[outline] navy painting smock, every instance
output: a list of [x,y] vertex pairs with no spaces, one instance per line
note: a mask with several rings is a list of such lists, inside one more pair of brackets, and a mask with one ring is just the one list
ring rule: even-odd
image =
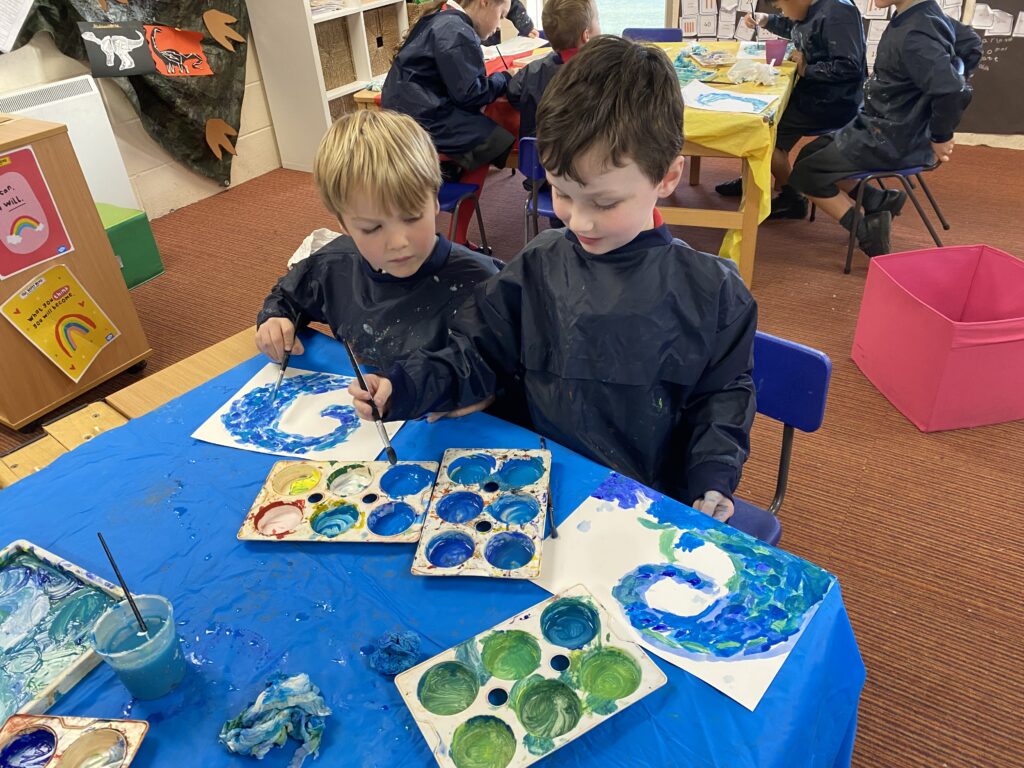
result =
[[505,93],[509,77],[504,71],[487,76],[480,40],[468,15],[459,10],[449,9],[425,16],[417,22],[393,62],[382,89],[382,106],[411,116],[428,131],[439,152],[451,155],[464,155],[485,142],[498,125],[480,111]]
[[534,430],[581,454],[689,503],[710,489],[733,494],[747,453],[756,400],[751,375],[757,305],[730,262],[694,250],[660,227],[641,233],[634,241],[605,255],[588,254],[569,230],[548,230],[536,238],[495,278],[477,287],[452,321],[447,345],[417,352],[387,371],[394,388],[387,419],[407,419],[432,411],[446,411],[480,401],[512,381],[521,380]]
[[835,134],[835,147],[858,167],[868,170],[884,170],[928,165],[935,161],[931,142],[941,143],[951,139],[971,95],[964,76],[958,72],[959,64],[968,75],[980,60],[981,44],[977,35],[970,29],[949,18],[933,0],[924,0],[897,14],[890,22],[880,39],[873,74],[864,85],[864,107],[854,120]]
[[804,55],[807,68],[794,87],[789,103],[805,114],[827,117],[822,127],[844,125],[855,116],[861,104],[863,84],[867,76],[866,47],[862,17],[856,6],[849,0],[818,0],[809,7],[804,21],[795,21],[778,14],[770,15],[766,27],[768,31],[792,41],[796,49]]
[[350,342],[361,361],[374,367],[387,368],[398,358],[424,346],[433,347],[444,343],[449,319],[477,284],[500,271],[501,262],[471,251],[440,236],[430,256],[413,276],[401,278],[375,271],[361,255],[350,237],[340,236],[295,265],[279,281],[265,301],[257,321],[258,326],[271,317],[299,318],[299,328],[310,322],[327,323],[336,336]]

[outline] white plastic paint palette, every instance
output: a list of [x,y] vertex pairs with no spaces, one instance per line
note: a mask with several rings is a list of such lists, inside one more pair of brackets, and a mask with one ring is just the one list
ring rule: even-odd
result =
[[383,542],[414,542],[418,539],[438,467],[437,462],[401,462],[393,466],[386,462],[334,462],[282,461],[275,464],[237,534],[237,539],[264,541]]
[[469,450],[449,449],[445,454],[412,568],[414,574],[437,576],[485,576],[507,578],[533,578],[539,576],[549,494],[550,454],[547,450]]
[[637,645],[616,633],[607,613],[583,586],[576,586],[395,677],[397,687],[440,766],[460,768],[499,768],[528,766],[606,721],[611,716],[665,684],[666,676]]
[[111,605],[124,599],[121,590],[103,579],[27,541],[18,540],[0,550],[0,630],[4,640],[0,652],[0,723],[14,713],[38,714],[44,712],[83,678],[101,660],[91,648],[89,637],[96,620]]
[[124,768],[131,764],[148,729],[148,722],[135,720],[109,720],[61,716],[15,715],[8,719],[0,732],[0,766],[23,766],[27,768]]

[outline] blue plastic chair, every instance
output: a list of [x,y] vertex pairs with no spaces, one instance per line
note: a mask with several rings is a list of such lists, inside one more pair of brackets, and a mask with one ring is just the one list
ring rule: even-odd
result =
[[735,511],[729,523],[733,526],[774,546],[781,538],[782,528],[777,516],[786,494],[795,429],[812,433],[820,427],[823,419],[832,367],[829,357],[819,350],[757,331],[754,343],[754,369],[752,374],[757,396],[757,413],[783,423],[783,434],[775,494],[767,510],[738,498],[734,499]]
[[629,28],[623,30],[622,36],[628,39],[636,41],[669,43],[682,42],[683,38],[681,29],[677,27],[673,28]]
[[539,233],[539,217],[543,216],[553,220],[557,218],[553,206],[552,194],[549,187],[545,187],[546,175],[537,153],[536,138],[530,137],[520,139],[519,144],[518,169],[530,183],[530,194],[527,200],[524,213],[524,244]]
[[479,201],[479,195],[480,189],[478,185],[453,182],[443,182],[438,194],[439,209],[452,215],[449,230],[449,240],[453,233],[458,231],[459,212],[461,204],[470,198],[473,202],[481,239],[480,252],[489,255],[493,253],[487,242]]

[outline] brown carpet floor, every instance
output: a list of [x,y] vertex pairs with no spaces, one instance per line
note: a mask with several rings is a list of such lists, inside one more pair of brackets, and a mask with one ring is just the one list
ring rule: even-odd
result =
[[[1020,584],[1024,575],[1024,422],[930,435],[919,433],[870,384],[848,358],[868,261],[858,253],[853,274],[842,275],[846,233],[828,219],[765,224],[760,233],[754,286],[764,330],[815,346],[832,356],[834,373],[825,423],[819,433],[797,437],[790,493],[783,509],[784,546],[837,574],[868,671],[854,765],[939,768],[1022,765],[1021,728],[1024,694]],[[252,324],[263,297],[302,238],[315,227],[331,225],[306,174],[280,170],[153,222],[167,274],[132,292],[154,352],[148,372],[156,371]],[[984,242],[1024,256],[1024,226],[1014,203],[1022,200],[1021,154],[981,147],[958,147],[955,162],[930,177],[931,185],[954,228],[944,236],[949,244]],[[521,245],[523,191],[519,179],[493,171],[483,198],[486,226],[497,255],[509,259]],[[771,494],[779,434],[759,422],[741,494],[764,504]],[[735,175],[737,163],[705,161],[703,185],[675,193],[689,204],[719,206],[712,185]],[[910,206],[895,227],[894,249],[907,250],[931,244]],[[699,248],[716,250],[721,236],[713,230],[678,229],[677,234]],[[124,374],[82,398],[91,401],[136,379]],[[28,438],[3,430],[0,448],[10,448]]]

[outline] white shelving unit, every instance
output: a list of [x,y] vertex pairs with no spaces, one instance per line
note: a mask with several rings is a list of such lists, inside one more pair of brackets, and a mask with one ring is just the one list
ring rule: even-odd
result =
[[310,172],[318,144],[336,115],[355,109],[345,99],[364,87],[371,78],[386,72],[393,47],[408,28],[408,17],[404,0],[344,0],[342,9],[313,15],[308,0],[248,0],[247,6],[282,164],[286,168]]

